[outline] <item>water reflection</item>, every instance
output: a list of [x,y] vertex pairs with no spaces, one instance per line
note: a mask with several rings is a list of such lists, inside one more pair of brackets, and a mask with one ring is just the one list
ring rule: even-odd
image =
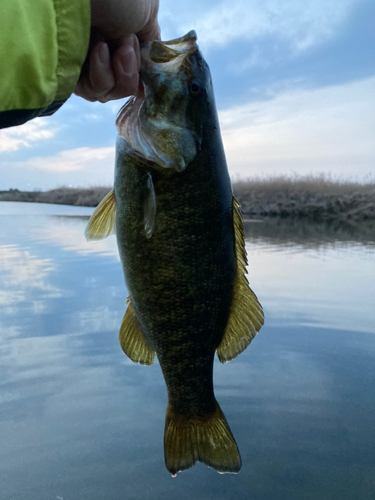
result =
[[261,297],[267,314],[268,324],[283,322],[292,325],[297,321],[304,326],[317,326],[374,333],[374,324],[375,234],[371,233],[368,224],[357,225],[354,238],[352,227],[340,225],[311,224],[301,221],[277,221],[269,220],[262,223],[256,222],[245,224],[249,262],[250,281],[255,280],[257,294]]
[[332,223],[320,223],[308,222],[303,219],[266,219],[263,221],[245,221],[244,225],[246,237],[252,242],[259,241],[268,244],[278,246],[283,249],[287,246],[299,246],[305,248],[318,248],[331,245],[339,246],[350,245],[362,245],[371,247],[375,247],[375,223],[371,221],[359,223],[342,222]]
[[119,261],[117,246],[115,237],[111,237],[104,240],[92,242],[88,244],[82,232],[82,225],[85,226],[88,221],[89,217],[82,217],[81,223],[77,224],[77,218],[62,216],[55,216],[49,225],[43,228],[39,231],[37,236],[38,240],[45,243],[59,246],[65,250],[73,251],[83,255],[92,254],[98,254],[116,257]]
[[82,233],[91,209],[0,203],[0,471],[2,500],[45,499],[71,499],[176,498],[237,498],[260,500],[289,500],[374,499],[375,493],[373,430],[375,396],[372,385],[375,373],[374,299],[375,253],[373,238],[322,227],[262,224],[247,224],[250,281],[266,310],[266,324],[249,349],[236,360],[224,366],[215,363],[216,393],[241,449],[244,465],[239,476],[221,476],[199,464],[173,481],[164,469],[162,447],[166,393],[158,363],[148,368],[134,365],[120,352],[117,335],[125,307],[126,295],[114,237],[96,245],[87,243]]
[[0,272],[2,276],[2,288],[0,291],[0,305],[8,308],[3,310],[4,313],[13,314],[15,311],[12,306],[27,302],[27,305],[36,313],[43,311],[43,299],[47,297],[59,297],[59,289],[50,284],[48,278],[54,267],[53,261],[49,259],[38,258],[28,250],[15,245],[0,245]]

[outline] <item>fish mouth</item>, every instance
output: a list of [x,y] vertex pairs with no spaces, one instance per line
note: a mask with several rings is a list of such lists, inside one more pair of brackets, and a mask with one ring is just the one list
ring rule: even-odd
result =
[[195,30],[191,30],[185,36],[168,41],[161,41],[155,40],[141,45],[141,56],[142,60],[141,73],[147,73],[150,64],[168,64],[172,67],[180,67],[183,61],[186,57],[194,52],[198,51],[198,47],[196,43],[197,37]]

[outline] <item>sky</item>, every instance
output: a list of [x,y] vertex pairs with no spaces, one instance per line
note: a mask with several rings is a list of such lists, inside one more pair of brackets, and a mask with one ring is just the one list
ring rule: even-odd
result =
[[[375,165],[375,3],[371,0],[236,0],[227,1],[209,0],[160,0],[159,19],[163,40],[176,38],[195,28],[198,35],[198,44],[211,69],[228,168],[232,179],[263,177],[278,175],[326,175],[335,178],[363,181],[374,179]],[[117,112],[125,101],[115,101],[105,104],[87,102],[73,95],[54,116],[34,120],[22,126],[0,130],[0,190],[15,188],[23,190],[51,189],[63,186],[82,187],[111,186],[113,182],[115,143],[117,132],[114,124]]]

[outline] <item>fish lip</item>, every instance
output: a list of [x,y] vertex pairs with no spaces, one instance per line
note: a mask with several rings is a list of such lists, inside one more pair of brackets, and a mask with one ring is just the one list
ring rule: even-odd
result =
[[140,45],[141,50],[146,49],[150,47],[152,43],[157,42],[161,43],[167,46],[194,44],[198,38],[196,33],[195,30],[190,30],[187,34],[175,39],[166,41],[162,41],[156,40],[145,42],[141,42]]
[[156,40],[149,42],[141,43],[140,47],[141,49],[141,56],[142,64],[148,66],[148,64],[167,64],[178,58],[182,61],[190,54],[199,50],[196,43],[197,39],[197,35],[194,30],[190,30],[186,35],[169,41],[162,41]]
[[175,45],[180,44],[186,42],[196,42],[197,38],[197,35],[195,30],[190,30],[187,34],[175,39],[170,40],[164,43],[168,45]]

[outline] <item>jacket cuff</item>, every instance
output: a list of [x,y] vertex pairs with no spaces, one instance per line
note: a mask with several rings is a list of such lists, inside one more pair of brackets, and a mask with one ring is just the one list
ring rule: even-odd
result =
[[80,75],[81,69],[87,54],[90,36],[90,0],[54,0],[54,4],[56,15],[57,36],[58,48],[58,57],[56,74],[57,78],[57,88],[54,101],[59,101],[70,96],[74,90]]

